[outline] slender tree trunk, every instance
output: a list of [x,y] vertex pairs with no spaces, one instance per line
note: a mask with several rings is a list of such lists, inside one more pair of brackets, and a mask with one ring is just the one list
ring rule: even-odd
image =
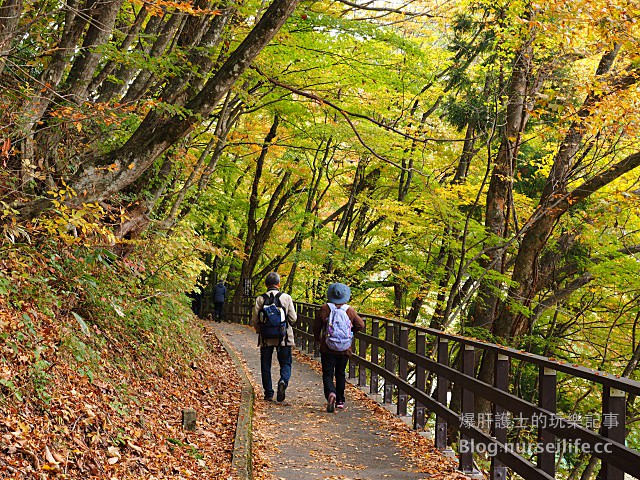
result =
[[[143,24],[147,19],[149,12],[145,5],[143,5],[137,15],[133,24],[129,28],[126,36],[119,47],[120,52],[125,52],[129,50],[136,39],[137,39]],[[107,79],[111,75],[116,71],[118,63],[111,59],[92,80],[88,88],[88,92],[95,92]]]
[[[169,18],[153,44],[149,52],[149,57],[152,59],[159,58],[175,38],[183,24],[184,20],[184,16],[174,13]],[[127,83],[121,86],[126,89],[126,93],[122,98],[121,102],[126,104],[135,102],[141,98],[146,92],[152,83],[154,76],[153,72],[148,69],[141,69],[137,74],[134,80],[130,85]],[[126,68],[122,73],[130,75],[134,72]]]
[[[258,236],[259,234],[257,220],[258,210],[261,196],[260,191],[260,184],[265,160],[268,150],[276,136],[280,118],[276,115],[270,129],[263,142],[261,152],[256,162],[256,166],[249,200],[249,209],[247,215],[247,226],[244,247],[242,265],[240,271],[240,281],[242,282],[252,278],[257,254],[262,251],[263,245],[258,245]],[[235,292],[233,301],[236,303],[240,301],[242,293],[241,285],[239,285]],[[265,215],[265,223],[268,217]],[[275,198],[272,196],[271,201]]]
[[[298,258],[303,249],[303,243],[305,239],[309,235],[306,231],[314,211],[314,206],[319,204],[320,183],[326,168],[332,147],[332,139],[330,136],[326,142],[322,142],[319,146],[314,155],[312,173],[312,177],[307,194],[307,200],[305,206],[305,214],[301,225],[294,238],[292,247],[296,249],[289,275],[286,282],[285,287],[285,291],[291,291],[294,283],[298,265]],[[270,271],[273,268],[269,266]]]
[[80,51],[81,53],[77,58],[72,67],[67,78],[65,88],[67,97],[78,103],[85,101],[88,93],[88,87],[95,72],[102,54],[98,49],[109,40],[115,24],[116,18],[122,4],[123,0],[101,0],[94,3],[95,11],[91,12],[91,20]]
[[[129,87],[138,69],[135,65],[121,64],[115,71],[114,76],[116,80],[111,81],[108,77],[94,86],[92,91],[98,90],[98,102],[108,102],[114,98],[120,98]],[[151,15],[144,27],[143,36],[147,38],[152,38],[157,35],[163,35],[166,26],[164,20],[173,18],[169,13],[163,16],[157,15]],[[148,55],[155,42],[151,47],[145,42],[138,42],[134,53]],[[174,34],[168,34],[167,37],[172,38]],[[168,39],[163,37],[162,42]]]
[[[515,166],[515,160],[521,144],[521,136],[529,117],[526,108],[528,91],[527,87],[532,74],[533,50],[529,39],[517,53],[510,84],[505,125],[500,146],[493,167],[487,195],[485,215],[485,226],[488,232],[496,238],[503,238],[507,235],[509,203],[512,193],[513,174]],[[499,286],[495,280],[484,280],[475,303],[474,316],[470,321],[470,325],[490,328],[496,316],[498,304],[497,290]],[[488,251],[486,260],[482,262],[482,267],[502,273],[504,261],[502,248],[493,248]]]
[[16,33],[19,23],[20,16],[22,12],[23,6],[22,0],[4,0],[0,6],[0,74],[4,73],[3,72],[6,60],[11,51],[13,41],[16,36]]
[[[241,107],[228,99],[219,113],[214,134],[200,155],[189,176],[183,184],[175,198],[168,214],[160,223],[159,228],[170,229],[174,227],[180,218],[184,218],[191,210],[192,206],[196,204],[200,196],[207,187],[210,179],[225,148],[227,136],[240,117]],[[184,201],[188,193],[194,190],[193,197],[185,206]]]
[[[49,86],[48,88],[29,98],[23,105],[17,117],[21,119],[20,129],[24,138],[22,145],[22,180],[23,184],[32,179],[32,166],[39,156],[36,147],[35,136],[36,126],[49,106],[62,79],[70,59],[78,47],[78,43],[87,22],[86,11],[92,3],[92,0],[88,1],[88,7],[80,7],[78,0],[70,0],[65,5],[65,18],[64,27],[57,46],[46,68],[40,76],[38,84]],[[56,173],[62,169],[58,164],[52,168]],[[38,165],[48,171],[52,165]],[[39,203],[49,204],[49,201]]]

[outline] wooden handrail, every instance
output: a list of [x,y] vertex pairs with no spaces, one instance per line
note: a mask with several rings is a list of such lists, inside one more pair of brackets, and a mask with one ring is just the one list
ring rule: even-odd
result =
[[[491,452],[491,479],[504,480],[507,467],[527,479],[554,479],[556,457],[552,447],[559,440],[601,458],[606,480],[624,480],[624,472],[636,475],[640,472],[640,452],[625,446],[626,395],[640,395],[640,382],[627,378],[484,341],[441,331],[375,315],[361,314],[367,328],[354,336],[354,354],[350,358],[349,375],[364,389],[369,381],[370,393],[381,394],[383,403],[396,404],[398,414],[405,415],[412,411],[414,428],[425,428],[425,409],[436,414],[434,442],[439,449],[448,448],[447,435],[457,431],[460,435],[458,445],[461,470],[465,473],[475,473],[474,454]],[[556,412],[556,376],[558,372],[602,386],[602,418],[610,421],[597,432],[561,415]],[[486,399],[493,405],[492,413],[504,419],[507,412],[520,417],[513,417],[530,421],[537,432],[536,455],[537,461],[535,465],[506,441],[509,428],[493,419],[491,433],[475,424],[474,397]],[[535,404],[509,392],[509,366],[512,359],[537,366],[539,370],[539,403]],[[312,326],[320,305],[294,301],[299,320],[294,328],[299,348],[317,355],[317,346],[314,342]],[[496,355],[495,379],[493,386],[475,378],[477,349]],[[231,306],[231,317],[237,321],[248,323],[254,299],[248,298],[240,305]],[[460,413],[449,408],[450,385],[458,386],[462,400]],[[449,365],[452,343],[462,354],[459,370]],[[428,355],[425,342],[432,346],[437,359]],[[409,378],[408,371],[415,371],[413,378]],[[434,380],[438,388],[434,390],[431,384]]]
[[[442,338],[490,351],[540,366],[545,367],[604,385],[622,390],[640,396],[640,382],[634,380],[627,377],[623,377],[598,370],[591,369],[580,365],[542,356],[513,348],[470,337],[444,332],[436,329],[414,325],[400,320],[387,318],[375,315],[365,314],[360,314],[363,319],[376,320],[401,326],[439,338]],[[298,305],[319,308],[317,305],[300,302],[294,302]]]

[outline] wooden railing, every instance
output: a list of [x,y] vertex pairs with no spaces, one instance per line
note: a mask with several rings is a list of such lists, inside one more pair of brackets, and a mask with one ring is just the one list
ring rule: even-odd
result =
[[[354,353],[349,364],[348,376],[369,393],[380,396],[383,403],[393,407],[401,417],[411,415],[413,427],[419,430],[432,429],[436,448],[448,451],[456,434],[460,471],[469,474],[479,473],[473,459],[481,457],[490,459],[491,479],[506,480],[509,469],[528,480],[556,478],[557,453],[567,449],[597,456],[602,462],[599,479],[624,480],[625,472],[635,476],[640,474],[640,452],[625,446],[627,397],[640,395],[640,382],[506,347],[378,316],[362,314],[367,328],[354,336]],[[564,382],[577,380],[601,391],[601,412],[583,418],[557,411],[557,388],[559,375]],[[297,347],[313,355],[318,353],[311,328],[319,305],[295,302],[298,319],[295,329]],[[537,368],[537,398],[535,402],[526,400],[513,393],[515,382],[510,368],[516,363],[521,367]],[[487,352],[494,358],[493,385],[480,381],[476,376],[478,355]],[[231,307],[231,318],[242,323],[248,323],[252,301]],[[476,413],[474,408],[476,397],[491,403],[491,413]],[[520,436],[520,443],[513,443],[518,428],[526,429],[530,437]],[[457,369],[450,365],[450,358],[457,358]],[[428,422],[429,412],[435,413],[435,422]],[[458,406],[452,410],[452,397]],[[600,418],[599,429],[593,417]]]
[[254,298],[243,296],[240,303],[227,303],[224,305],[225,309],[225,318],[236,323],[249,324],[251,313],[254,303]]

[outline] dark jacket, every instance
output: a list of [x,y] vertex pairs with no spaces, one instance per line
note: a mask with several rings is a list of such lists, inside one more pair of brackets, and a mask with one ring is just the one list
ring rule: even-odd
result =
[[221,282],[214,287],[213,302],[216,303],[224,303],[226,298],[227,289],[226,288]]
[[[345,355],[349,356],[353,353],[351,348],[343,352],[333,351],[327,345],[324,338],[328,319],[331,311],[329,305],[325,303],[319,309],[315,319],[313,327],[314,337],[320,344],[320,351],[337,355]],[[349,306],[346,312],[352,323],[352,331],[355,333],[365,328],[364,320],[359,316],[353,307]]]

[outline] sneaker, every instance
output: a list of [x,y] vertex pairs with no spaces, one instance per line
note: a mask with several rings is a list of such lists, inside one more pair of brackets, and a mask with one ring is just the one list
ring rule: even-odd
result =
[[273,395],[265,395],[264,397],[264,401],[268,402],[272,402],[273,400]]
[[328,397],[327,412],[331,413],[334,412],[336,404],[336,396],[334,393],[330,393]]
[[336,408],[340,409],[344,409],[345,407],[345,402],[343,401],[338,401],[336,404]]
[[284,401],[285,397],[285,391],[287,387],[284,381],[280,380],[278,383],[277,394],[277,401],[280,402]]

